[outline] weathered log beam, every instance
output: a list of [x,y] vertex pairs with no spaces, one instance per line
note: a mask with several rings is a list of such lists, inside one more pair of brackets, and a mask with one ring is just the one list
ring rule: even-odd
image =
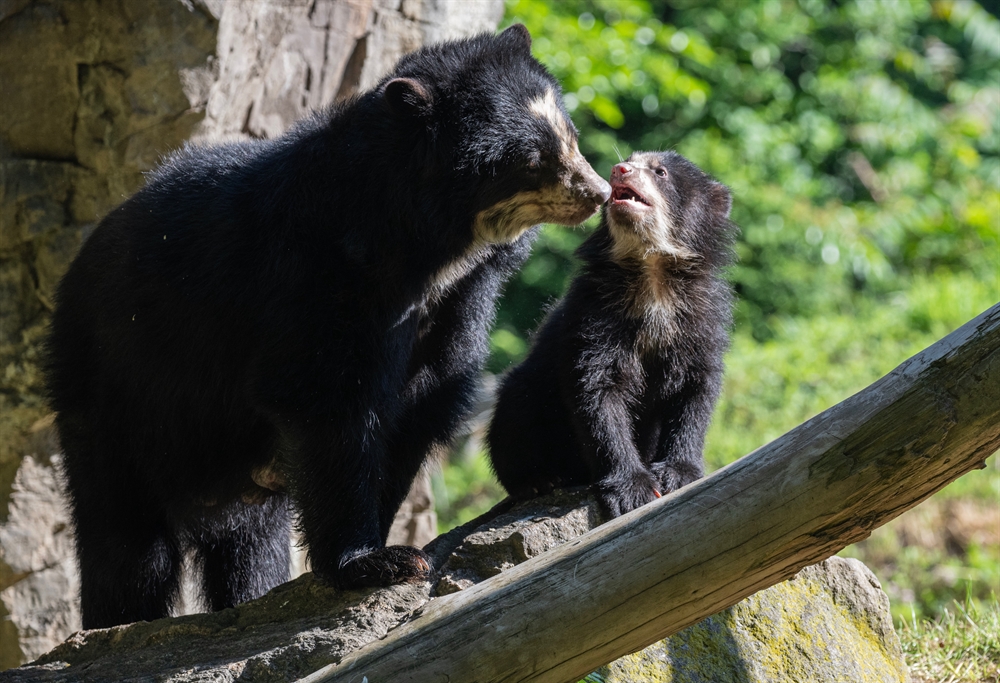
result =
[[417,682],[484,683],[525,681],[561,683],[574,681],[603,664],[662,639],[867,537],[872,530],[904,512],[964,473],[983,466],[984,460],[1000,446],[1000,308],[999,304],[903,364],[871,386],[738,461],[693,484],[471,588],[432,601],[390,634],[299,682]]

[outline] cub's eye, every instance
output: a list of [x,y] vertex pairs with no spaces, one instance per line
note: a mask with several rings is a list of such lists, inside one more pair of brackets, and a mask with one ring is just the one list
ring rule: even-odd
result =
[[540,170],[541,166],[541,161],[540,157],[531,157],[528,161],[527,165],[527,169],[531,172],[536,172]]
[[657,176],[661,177],[665,177],[667,176],[667,172],[665,168],[661,167],[657,167],[654,171]]

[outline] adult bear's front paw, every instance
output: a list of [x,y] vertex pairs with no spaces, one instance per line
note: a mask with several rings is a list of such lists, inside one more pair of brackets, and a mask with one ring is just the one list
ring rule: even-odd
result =
[[322,576],[340,588],[347,589],[387,586],[402,583],[420,582],[428,579],[431,571],[431,562],[429,556],[421,550],[410,546],[389,546],[352,557],[343,562],[334,576],[330,577]]
[[659,482],[651,473],[645,470],[638,471],[607,478],[598,483],[597,488],[598,499],[610,517],[614,518],[635,509],[660,497]]

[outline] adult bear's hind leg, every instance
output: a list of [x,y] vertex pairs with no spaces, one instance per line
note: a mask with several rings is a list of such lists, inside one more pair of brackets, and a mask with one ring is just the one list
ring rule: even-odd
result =
[[157,497],[132,475],[135,461],[120,450],[122,439],[95,433],[93,415],[75,412],[71,406],[63,406],[56,419],[63,451],[63,466],[75,529],[75,542],[80,573],[82,622],[85,629],[102,628],[143,620],[151,620],[167,616],[178,594],[181,554],[176,536]]
[[76,540],[81,582],[81,606],[84,629],[102,628],[143,620],[148,621],[168,616],[178,593],[181,556],[176,539],[164,520],[153,513],[135,505],[129,506],[119,500],[98,509],[89,508],[75,499]]
[[273,494],[260,503],[233,502],[218,510],[211,510],[190,524],[187,530],[194,549],[197,568],[201,570],[203,592],[210,610],[217,611],[260,597],[272,588],[288,580],[290,560],[290,531],[291,515],[287,495]]

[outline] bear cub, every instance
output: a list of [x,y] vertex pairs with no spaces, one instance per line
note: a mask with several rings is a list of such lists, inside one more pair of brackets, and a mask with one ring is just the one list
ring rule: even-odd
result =
[[612,196],[603,211],[600,226],[578,249],[582,270],[536,332],[528,357],[502,379],[488,437],[494,473],[512,496],[526,496],[558,486],[595,484],[601,503],[614,518],[703,476],[703,442],[720,389],[734,294],[720,272],[731,260],[736,228],[728,219],[731,203],[730,191],[677,153],[638,152],[611,170]]
[[501,33],[427,47],[407,56],[372,90],[310,116],[276,139],[187,148],[169,157],[139,192],[108,214],[90,236],[60,284],[48,348],[47,383],[62,445],[80,569],[83,626],[94,628],[167,616],[177,595],[182,558],[191,553],[209,609],[218,610],[259,596],[288,577],[290,524],[294,507],[316,575],[346,588],[424,579],[431,565],[420,549],[385,545],[392,520],[433,444],[448,442],[471,408],[501,285],[527,257],[537,222],[578,223],[596,212],[611,190],[583,159],[556,80],[531,55],[528,30],[518,24]]

